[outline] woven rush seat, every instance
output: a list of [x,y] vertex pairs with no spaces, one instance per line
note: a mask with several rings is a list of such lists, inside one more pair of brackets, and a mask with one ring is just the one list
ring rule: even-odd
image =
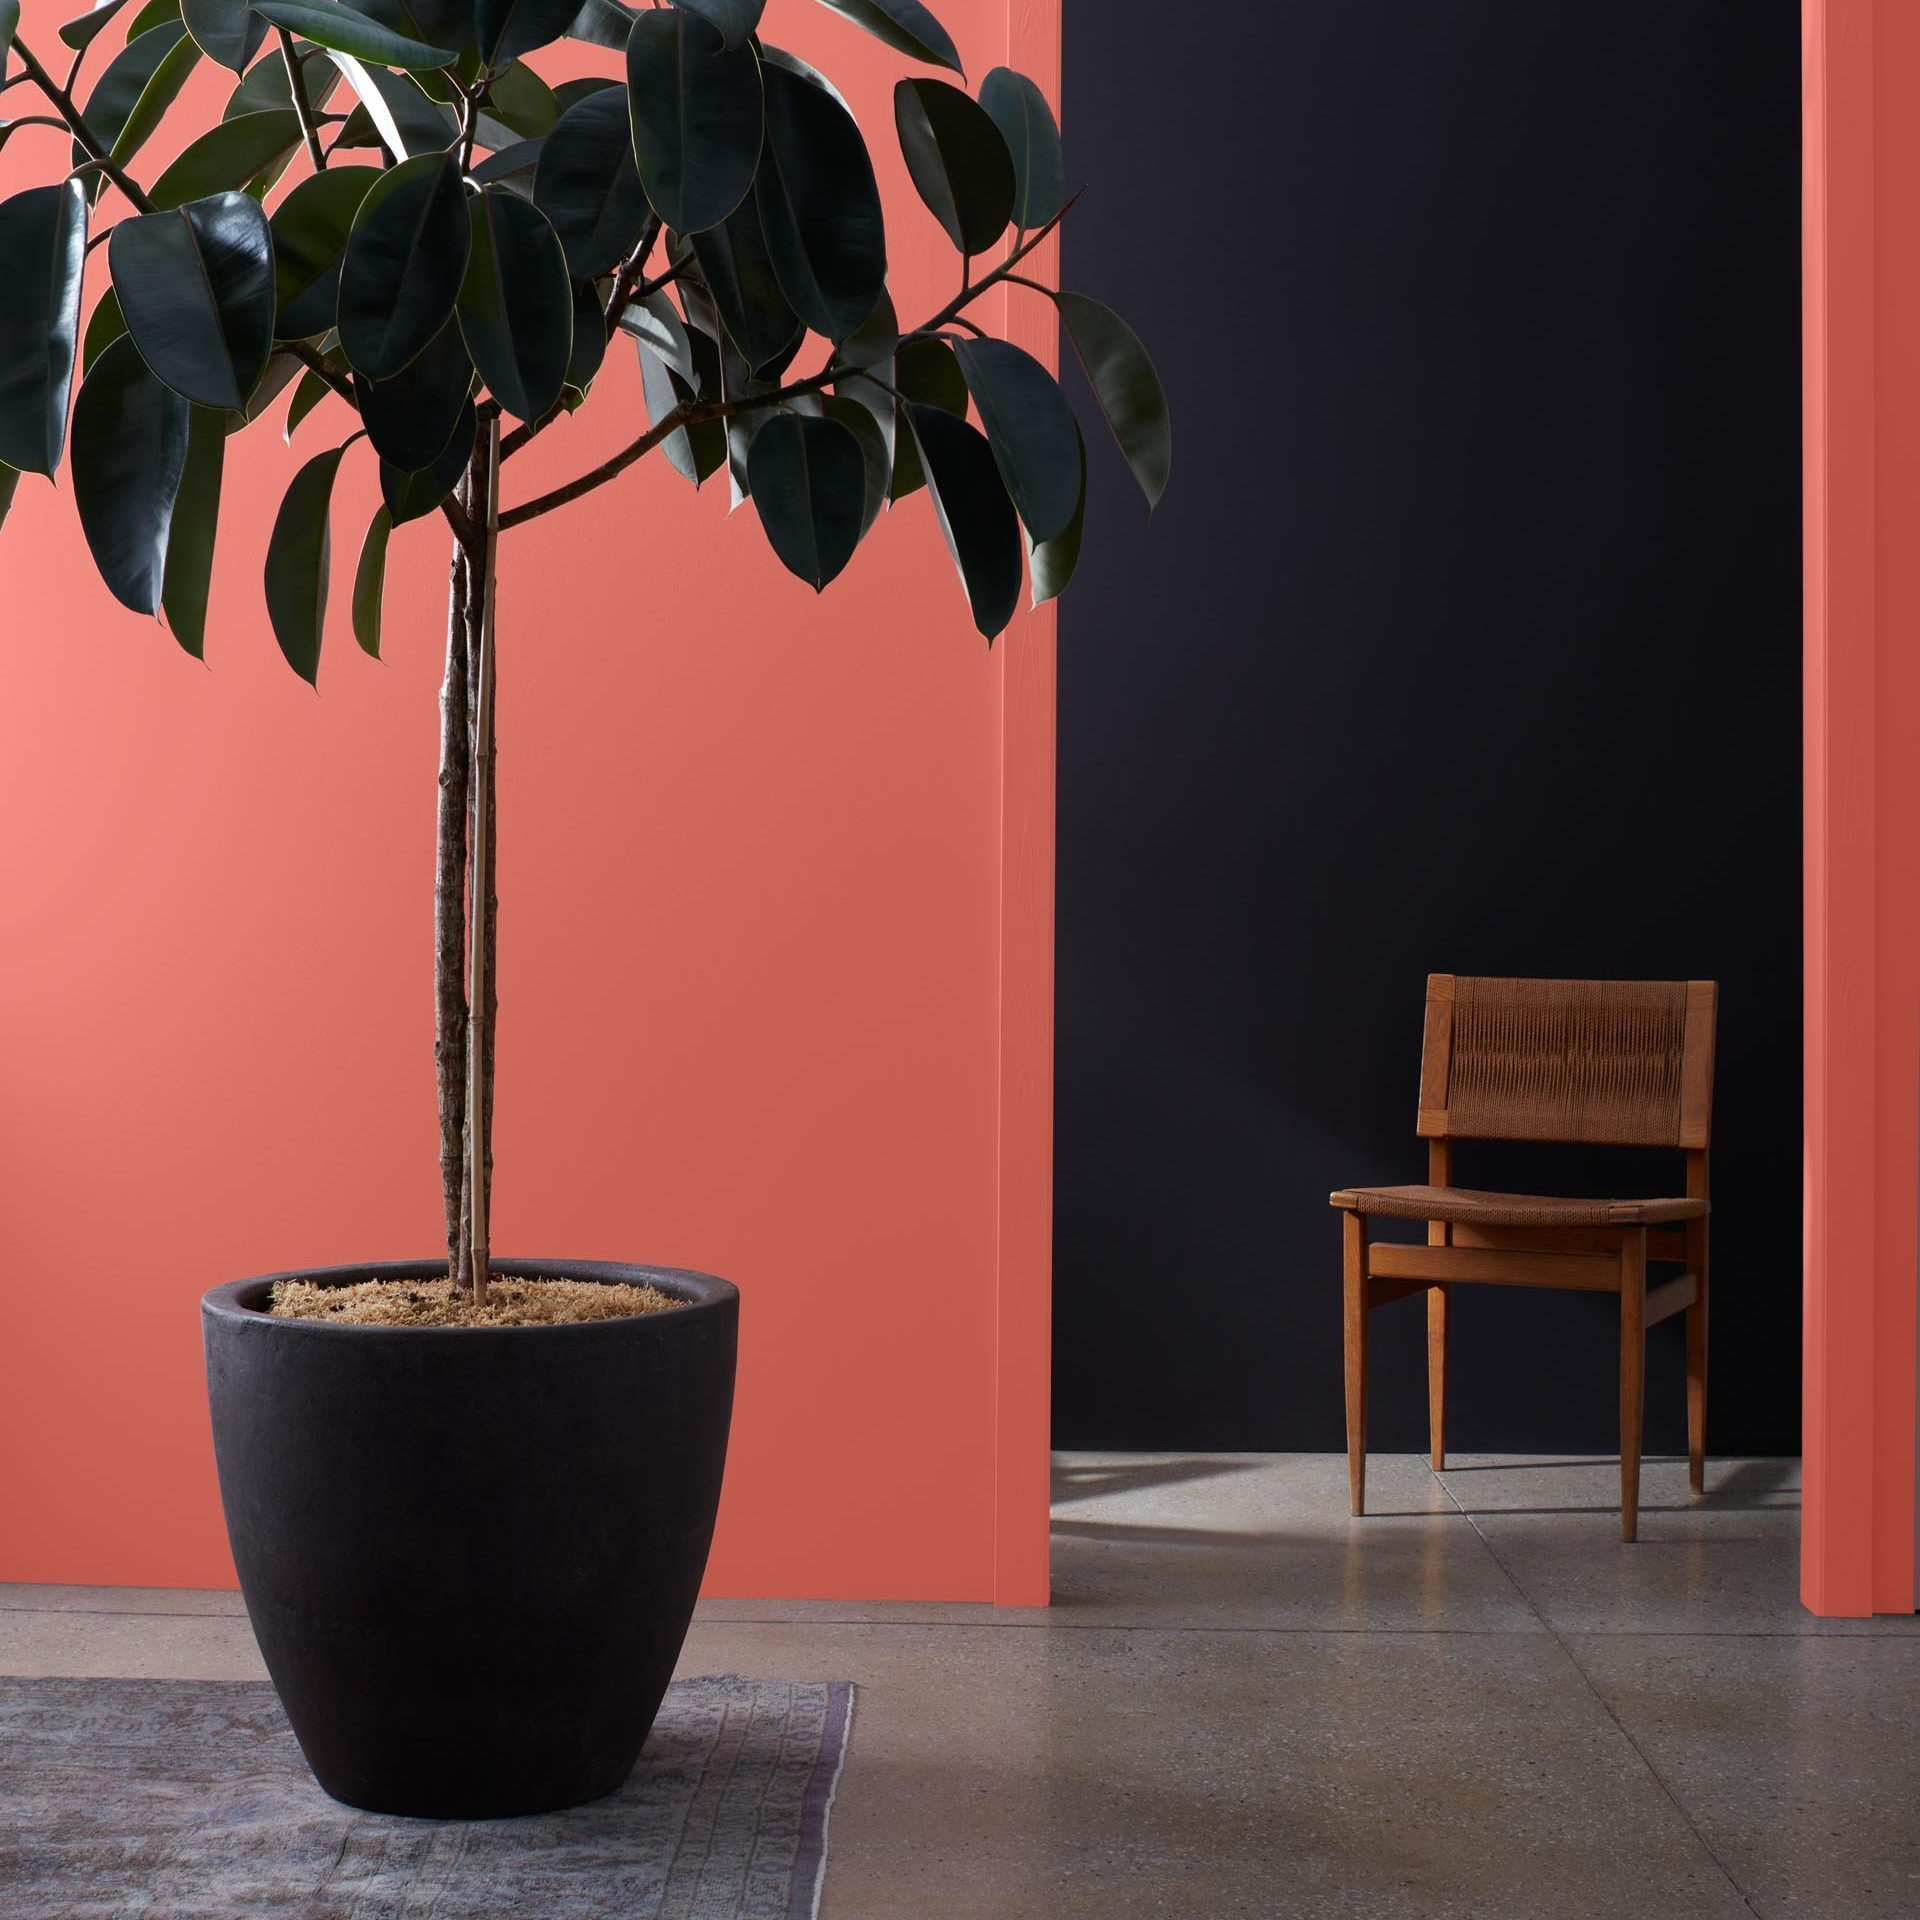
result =
[[1404,1185],[1336,1190],[1330,1196],[1331,1206],[1365,1215],[1487,1225],[1520,1226],[1640,1226],[1704,1217],[1709,1209],[1705,1198],[1670,1197],[1632,1200],[1558,1197],[1485,1191],[1451,1186]]

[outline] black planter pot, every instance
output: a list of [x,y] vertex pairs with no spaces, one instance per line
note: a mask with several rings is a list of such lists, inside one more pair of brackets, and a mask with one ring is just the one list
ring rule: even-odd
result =
[[248,1612],[270,1674],[317,1780],[333,1798],[373,1811],[445,1818],[497,1817],[570,1807],[614,1791],[631,1771],[656,1715],[688,1627],[710,1545],[724,1466],[734,1379],[739,1295],[728,1282],[691,1272],[593,1262],[496,1260],[503,1274],[653,1284],[689,1303],[670,1313],[589,1323],[486,1329],[381,1328],[272,1318],[262,1310],[276,1277],[331,1283],[442,1276],[444,1261],[418,1261],[257,1278],[212,1289],[201,1303],[214,1439],[227,1526]]

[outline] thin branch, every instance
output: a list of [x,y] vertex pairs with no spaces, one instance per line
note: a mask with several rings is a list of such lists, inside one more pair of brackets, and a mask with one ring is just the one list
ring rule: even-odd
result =
[[628,446],[573,481],[499,515],[497,526],[501,532],[566,504],[614,478],[680,428],[714,416],[720,411],[683,404],[663,416],[661,420]]
[[29,76],[54,106],[80,146],[138,211],[149,214],[155,210],[149,197],[115,160],[94,133],[68,90],[57,84],[17,34],[12,44]]
[[1043,283],[1019,274],[1009,273],[1005,277],[1008,284],[1020,286],[1039,293],[1051,300],[1057,298],[1057,290],[1047,287]]
[[325,170],[328,155],[322,147],[313,108],[307,89],[301,60],[292,31],[278,27],[276,31],[287,75],[292,103],[308,150],[316,170]]
[[984,339],[988,337],[987,330],[976,323],[960,315],[956,315],[952,324],[958,327],[963,328],[977,337]]

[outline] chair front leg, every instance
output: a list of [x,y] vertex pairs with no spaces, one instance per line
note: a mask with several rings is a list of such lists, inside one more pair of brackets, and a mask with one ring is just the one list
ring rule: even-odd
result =
[[1438,1283],[1431,1287],[1426,1296],[1427,1318],[1427,1348],[1431,1468],[1437,1474],[1445,1469],[1446,1398],[1448,1365],[1448,1329],[1449,1291],[1445,1283]]
[[1620,1468],[1622,1540],[1630,1543],[1636,1540],[1644,1409],[1646,1230],[1642,1226],[1624,1233],[1621,1250],[1620,1367]]
[[1368,1301],[1367,1296],[1367,1231],[1364,1217],[1350,1210],[1343,1214],[1343,1278],[1345,1397],[1351,1509],[1355,1517],[1364,1513],[1367,1392]]
[[1703,1220],[1697,1224],[1697,1234],[1690,1234],[1690,1264],[1696,1277],[1696,1299],[1686,1312],[1685,1325],[1689,1468],[1689,1488],[1695,1496],[1703,1495],[1708,1369],[1709,1300],[1707,1227]]

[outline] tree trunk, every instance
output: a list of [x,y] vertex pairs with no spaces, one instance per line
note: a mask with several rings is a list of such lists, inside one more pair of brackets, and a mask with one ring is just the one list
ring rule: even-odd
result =
[[496,898],[494,840],[496,551],[498,527],[499,413],[490,407],[484,417],[469,475],[469,520],[475,532],[468,550],[469,586],[466,623],[471,752],[468,803],[468,886],[466,1103],[466,1242],[475,1304],[485,1302],[490,1260],[491,1135],[495,1015]]
[[436,1061],[441,1171],[450,1278],[460,1285],[467,1271],[464,1153],[467,1030],[465,911],[469,761],[468,671],[470,572],[466,551],[456,540],[451,563],[446,665],[442,689],[435,901]]

